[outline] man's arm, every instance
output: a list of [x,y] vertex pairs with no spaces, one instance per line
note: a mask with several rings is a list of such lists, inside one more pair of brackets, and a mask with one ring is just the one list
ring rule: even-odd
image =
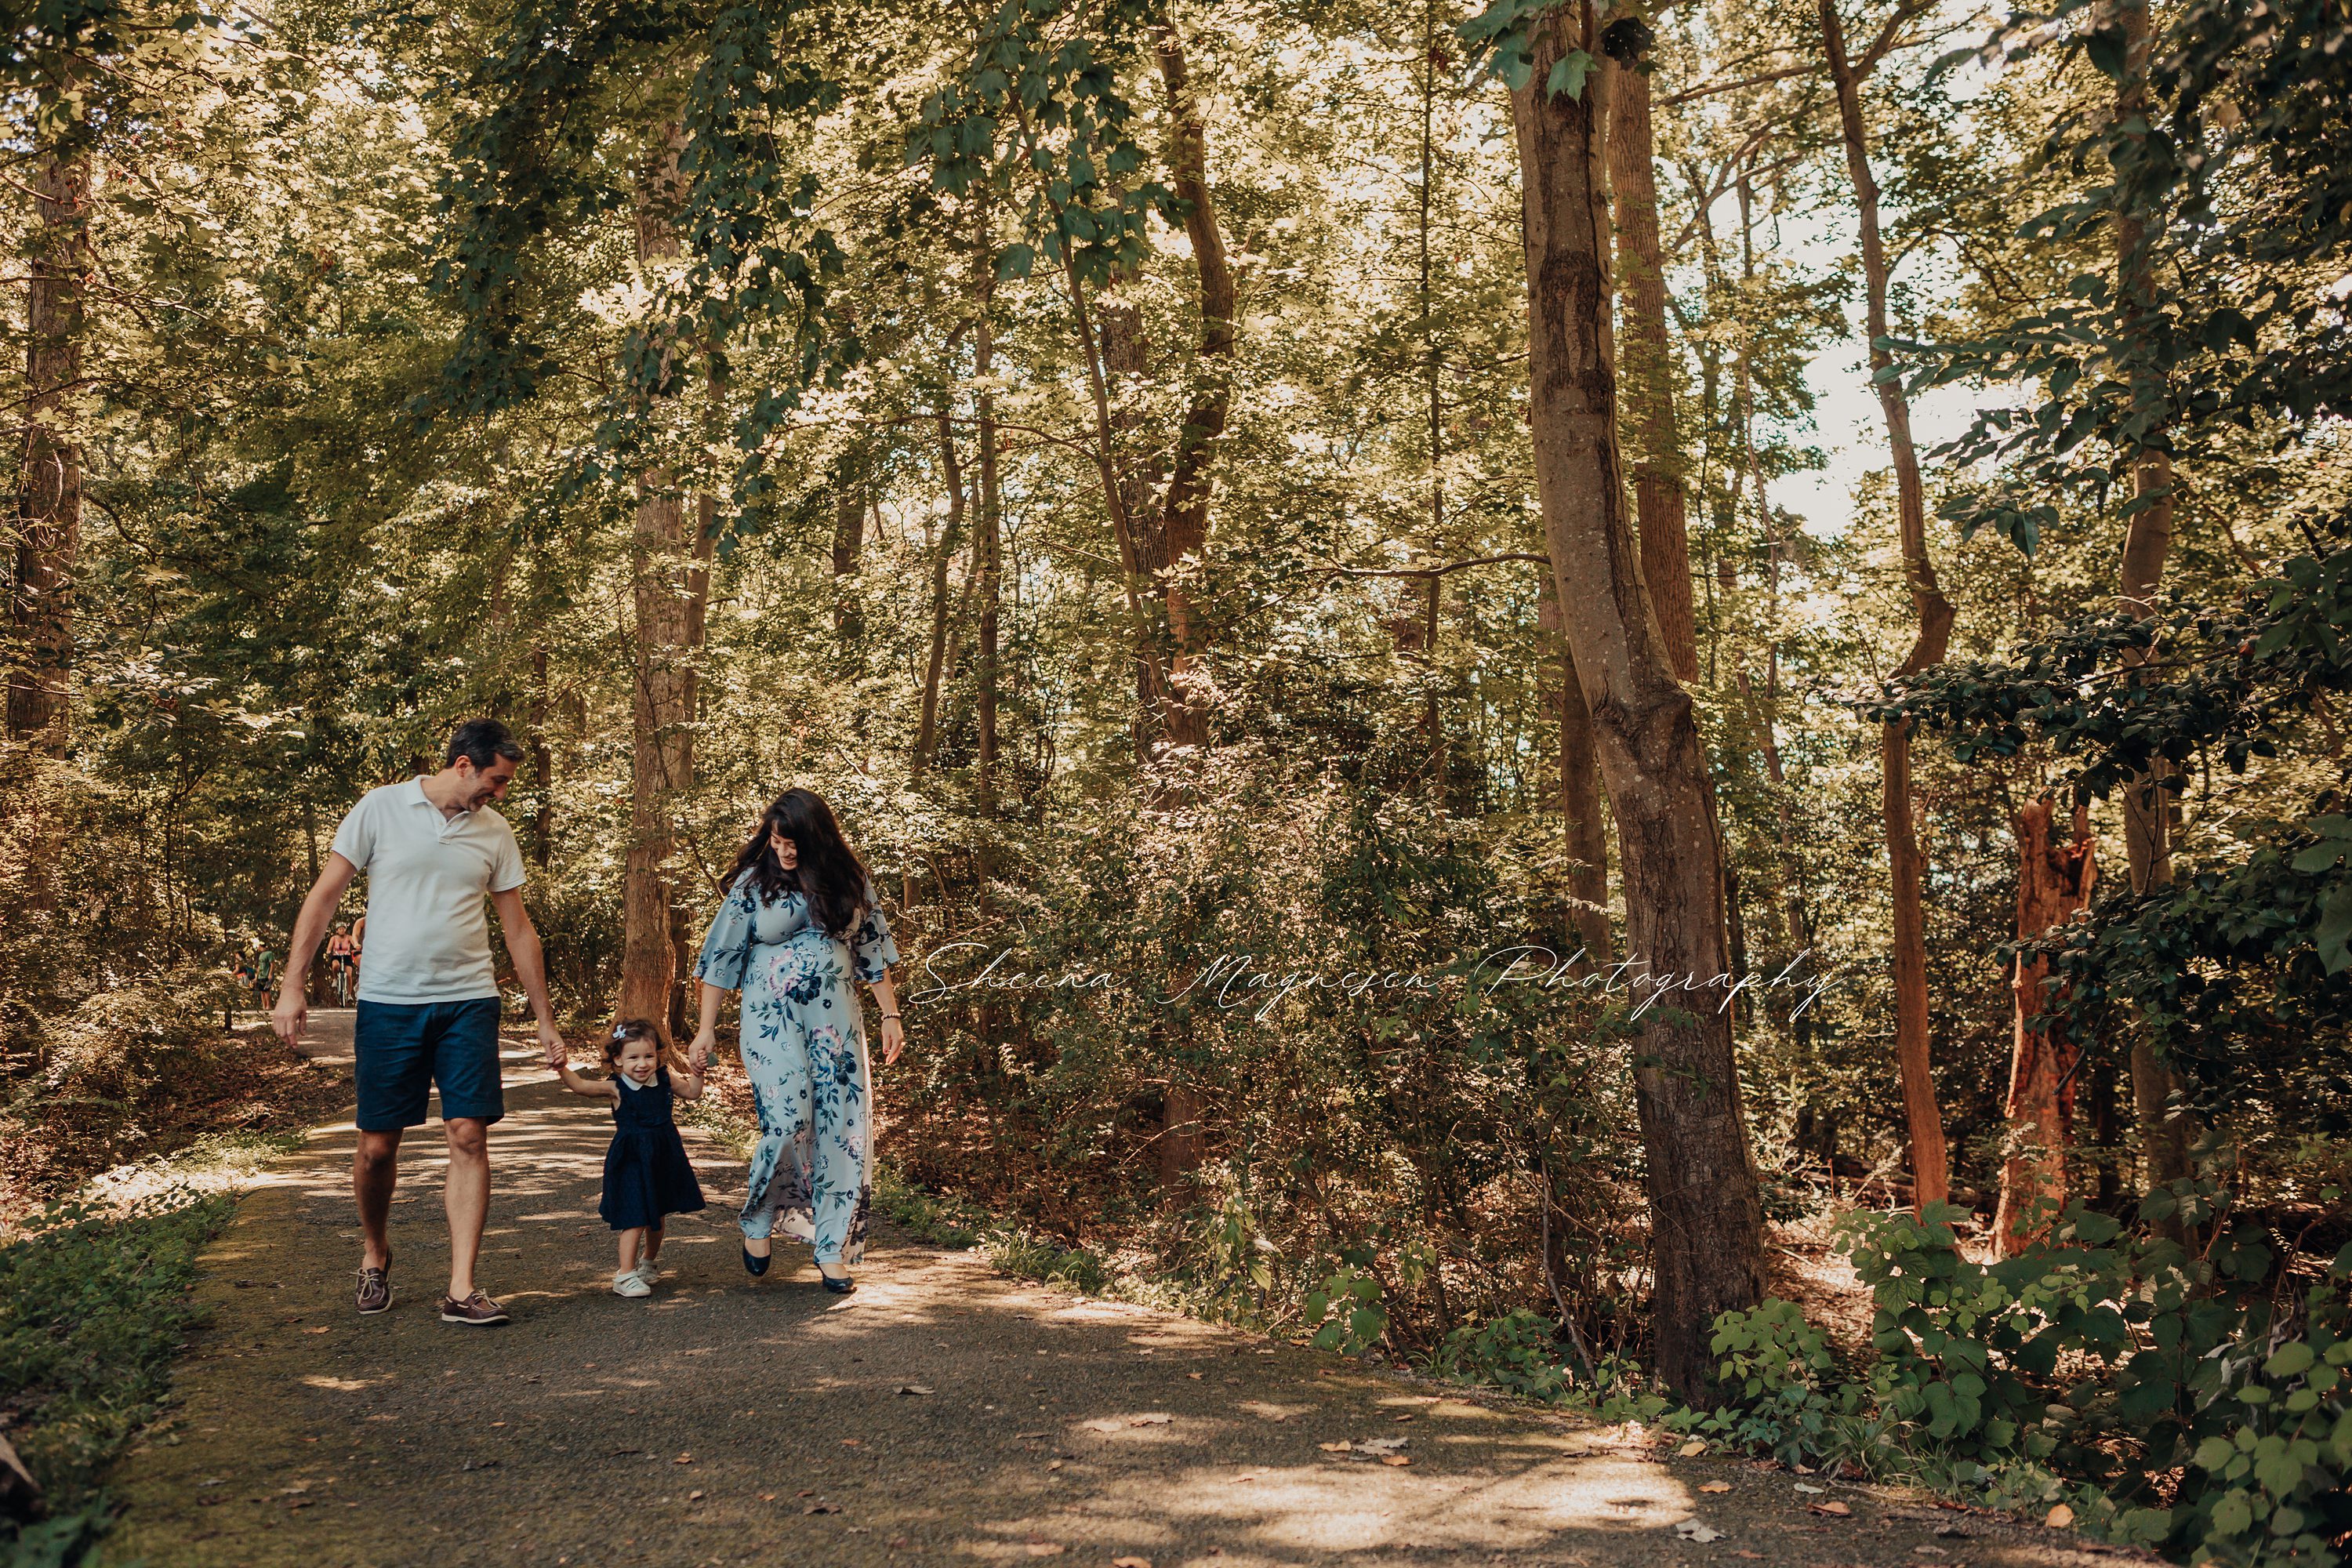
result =
[[520,887],[490,895],[500,921],[502,934],[519,980],[522,984],[538,1023],[539,1038],[542,1046],[562,1047],[564,1041],[554,1022],[547,984],[541,942],[523,906]]
[[272,1019],[274,1031],[290,1047],[299,1041],[307,1025],[306,979],[310,962],[343,895],[359,868],[339,852],[330,851],[319,876],[305,899],[296,921]]

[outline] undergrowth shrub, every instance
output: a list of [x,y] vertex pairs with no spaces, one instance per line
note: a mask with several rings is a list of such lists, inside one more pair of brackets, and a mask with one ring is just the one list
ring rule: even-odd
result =
[[[2183,1181],[2144,1204],[2137,1232],[2074,1203],[2049,1237],[2009,1258],[1979,1263],[1959,1251],[1948,1205],[1930,1205],[1924,1216],[1855,1215],[1840,1237],[1874,1301],[1869,1365],[1840,1368],[1820,1332],[1782,1300],[1717,1319],[1713,1342],[1726,1400],[1713,1412],[1675,1411],[1669,1426],[1787,1460],[1843,1460],[1950,1486],[1979,1488],[1997,1500],[2079,1499],[2082,1523],[2103,1535],[2163,1547],[2186,1561],[2231,1568],[2339,1563],[2352,1524],[2352,1246],[2321,1277],[2284,1272],[2277,1240],[2230,1213],[2211,1184]],[[2209,1241],[2193,1253],[2152,1227],[2173,1215],[2201,1226]]]
[[157,1414],[178,1342],[200,1313],[188,1298],[198,1253],[232,1214],[232,1199],[182,1189],[151,1195],[121,1209],[76,1201],[54,1203],[0,1245],[0,1403],[13,1443],[58,1513],[68,1515],[88,1500],[104,1469],[137,1429]]

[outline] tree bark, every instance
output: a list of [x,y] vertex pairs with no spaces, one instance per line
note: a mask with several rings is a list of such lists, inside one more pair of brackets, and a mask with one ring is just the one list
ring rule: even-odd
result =
[[866,502],[866,494],[861,486],[845,485],[835,498],[835,526],[832,554],[835,634],[845,645],[854,645],[864,637],[864,616],[856,590],[861,572]]
[[1168,742],[1179,747],[1205,747],[1214,683],[1207,661],[1209,635],[1184,573],[1197,563],[1206,545],[1214,462],[1229,416],[1235,288],[1205,175],[1205,121],[1192,85],[1181,41],[1172,30],[1161,34],[1156,52],[1173,124],[1170,157],[1171,184],[1186,207],[1184,223],[1197,270],[1201,333],[1191,394],[1176,445],[1160,518],[1147,543],[1147,565],[1159,583],[1169,629],[1171,700],[1166,726]]
[[[2072,1142],[2074,1089],[2072,1072],[2081,1050],[2055,1020],[2036,1026],[2047,1010],[2048,963],[2021,955],[2013,968],[2012,1059],[2007,1104],[2011,1152],[2004,1162],[1995,1232],[2002,1256],[2011,1256],[2047,1233],[2050,1221],[2066,1203],[2065,1153]],[[2096,882],[2095,856],[2085,807],[2074,807],[2071,843],[2053,839],[2053,807],[2046,796],[2024,805],[2012,823],[2020,857],[2017,931],[2021,939],[2034,937],[2063,922],[2087,904]]]
[[25,443],[17,493],[18,541],[15,554],[10,614],[17,660],[7,683],[6,722],[11,737],[55,756],[67,750],[75,629],[73,578],[78,560],[83,489],[82,448],[69,405],[80,381],[90,169],[86,153],[53,148],[40,155],[33,178],[34,211],[27,264],[27,395],[25,406]]
[[[1872,173],[1859,94],[1861,77],[1849,58],[1834,0],[1820,0],[1820,26],[1838,105],[1848,170],[1857,205],[1865,283],[1869,363],[1887,431],[1895,476],[1901,555],[1917,626],[1913,645],[1895,674],[1911,675],[1945,658],[1955,613],[1937,583],[1927,544],[1923,481],[1911,431],[1907,398],[1895,376],[1886,340],[1889,268],[1880,227],[1878,189]],[[1889,859],[1892,910],[1891,961],[1895,997],[1898,1064],[1913,1160],[1915,1205],[1948,1200],[1948,1153],[1932,1078],[1929,1005],[1927,984],[1922,889],[1925,868],[1915,827],[1910,764],[1910,725],[1887,724],[1882,732],[1883,822]]]
[[[992,395],[984,385],[993,372],[993,308],[994,275],[987,237],[987,208],[981,207],[980,298],[975,342],[975,374],[983,386],[977,395],[978,434],[978,479],[975,574],[979,587],[977,697],[978,756],[977,799],[982,816],[995,814],[998,780],[999,618],[1001,597],[1001,489],[998,468],[998,435]],[[981,897],[987,896],[983,875]]]
[[1607,892],[1607,842],[1601,815],[1604,805],[1591,719],[1577,673],[1573,652],[1566,638],[1554,583],[1549,575],[1539,593],[1539,628],[1556,641],[1563,677],[1558,698],[1560,735],[1561,805],[1568,853],[1575,864],[1570,874],[1570,896],[1576,900],[1569,921],[1584,952],[1587,972],[1596,972],[1610,965],[1612,949]]
[[[640,477],[631,544],[635,613],[631,828],[624,871],[624,956],[618,1016],[670,1019],[677,1001],[677,961],[672,930],[674,893],[668,865],[676,847],[674,795],[693,786],[695,768],[693,729],[698,682],[698,658],[705,627],[711,505],[706,497],[689,510],[672,470],[657,467]],[[636,255],[641,264],[678,254],[673,219],[683,188],[678,168],[683,130],[674,122],[662,129],[639,174],[635,217]]]
[[[2173,469],[2168,451],[2153,444],[2142,447],[2132,463],[2134,509],[2126,522],[2118,575],[2118,596],[2124,612],[2144,620],[2153,616],[2174,530]],[[2163,1186],[2190,1174],[2191,1120],[2169,1106],[2179,1081],[2141,1031],[2135,1034],[2130,1053],[2133,1100],[2148,1189]],[[2134,894],[2168,886],[2172,879],[2169,836],[2173,795],[2163,784],[2170,767],[2160,760],[2147,773],[2128,782],[2123,792],[2127,871]],[[2130,201],[2119,176],[2116,238],[2119,299],[2127,331],[2137,328],[2152,310],[2153,272],[2143,214]],[[2116,0],[2115,16],[2126,41],[2125,69],[2116,90],[2117,123],[2144,118],[2147,109],[2146,79],[2150,50],[2150,20],[2145,0]],[[2126,665],[2139,664],[2147,656],[2136,652],[2126,655]]]
[[1686,516],[1657,213],[1649,77],[1612,63],[1606,73],[1612,87],[1608,133],[1616,235],[1624,247],[1620,273],[1625,292],[1622,311],[1626,341],[1621,364],[1626,422],[1634,449],[1633,472],[1643,569],[1673,669],[1680,681],[1696,682],[1698,673]]
[[[1617,820],[1629,950],[1655,975],[1719,976],[1728,970],[1722,858],[1693,702],[1675,676],[1644,581],[1619,457],[1611,311],[1609,227],[1601,110],[1593,94],[1549,96],[1544,85],[1567,48],[1601,54],[1587,11],[1551,14],[1536,26],[1532,78],[1512,99],[1520,165],[1529,312],[1530,421],[1539,500],[1568,639],[1592,723],[1600,766]],[[1717,1313],[1751,1307],[1760,1296],[1760,1205],[1727,1013],[1702,1001],[1686,1011],[1657,1004],[1643,1015],[1634,1084],[1646,1157],[1655,1283],[1654,1334],[1658,1373],[1687,1400],[1712,1400],[1709,1325]]]
[[932,568],[932,612],[929,653],[911,771],[918,777],[928,769],[937,752],[941,688],[946,672],[951,561],[961,545],[966,500],[961,458],[955,440],[952,419],[943,401],[938,422],[943,475],[947,489],[949,509]]

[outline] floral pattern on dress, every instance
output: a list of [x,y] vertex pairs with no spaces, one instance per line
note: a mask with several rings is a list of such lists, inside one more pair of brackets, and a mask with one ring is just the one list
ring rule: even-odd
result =
[[871,1068],[856,979],[879,980],[899,955],[869,883],[867,910],[848,942],[832,938],[810,922],[805,899],[792,891],[772,901],[760,899],[746,875],[730,890],[707,933],[696,974],[708,984],[742,991],[740,1046],[762,1133],[752,1155],[741,1229],[752,1239],[776,1233],[813,1243],[818,1259],[850,1266],[860,1262],[871,1216]]

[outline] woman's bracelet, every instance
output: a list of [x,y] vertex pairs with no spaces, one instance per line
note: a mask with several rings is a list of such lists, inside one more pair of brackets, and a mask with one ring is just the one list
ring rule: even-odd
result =
[[881,1016],[885,1020],[895,1019],[898,1019],[902,1016],[899,1013],[893,1011],[885,1013]]

